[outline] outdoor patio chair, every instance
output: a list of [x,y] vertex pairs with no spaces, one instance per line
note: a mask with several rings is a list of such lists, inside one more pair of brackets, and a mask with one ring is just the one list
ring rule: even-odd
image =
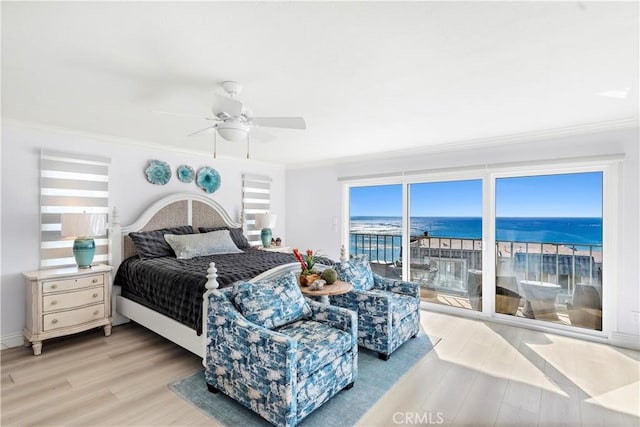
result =
[[586,284],[576,284],[573,296],[572,301],[566,303],[568,313],[571,325],[583,327],[595,330],[602,330],[602,301],[598,289],[594,286]]

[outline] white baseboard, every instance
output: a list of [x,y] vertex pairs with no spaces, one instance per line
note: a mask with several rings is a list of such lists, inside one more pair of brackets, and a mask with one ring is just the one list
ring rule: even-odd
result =
[[609,341],[611,345],[628,348],[636,350],[640,350],[640,337],[636,335],[629,334],[617,332],[611,332]]
[[21,346],[24,344],[23,336],[22,332],[17,332],[0,337],[0,348],[3,350],[9,348]]

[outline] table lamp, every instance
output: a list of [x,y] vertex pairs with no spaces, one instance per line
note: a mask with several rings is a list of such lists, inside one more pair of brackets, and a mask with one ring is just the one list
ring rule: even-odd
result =
[[73,248],[73,253],[77,264],[80,269],[90,268],[95,254],[95,245],[94,236],[100,236],[106,234],[106,214],[74,213],[65,213],[61,215],[61,237],[75,237]]
[[262,229],[261,234],[261,238],[263,247],[268,248],[271,246],[272,234],[271,228],[275,226],[277,217],[275,214],[265,213],[261,213],[255,215],[255,224],[256,228]]

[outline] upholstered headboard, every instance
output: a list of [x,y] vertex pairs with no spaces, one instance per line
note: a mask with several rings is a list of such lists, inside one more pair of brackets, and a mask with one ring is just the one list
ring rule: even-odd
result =
[[137,231],[147,231],[177,226],[190,225],[197,231],[198,227],[212,227],[225,226],[237,228],[242,226],[241,222],[234,221],[228,213],[220,204],[204,195],[187,193],[176,193],[162,198],[155,202],[143,211],[135,222],[127,226],[120,226],[115,208],[111,217],[112,223],[110,236],[111,240],[110,251],[110,261],[116,270],[123,259],[135,255],[136,251],[132,241],[128,234]]

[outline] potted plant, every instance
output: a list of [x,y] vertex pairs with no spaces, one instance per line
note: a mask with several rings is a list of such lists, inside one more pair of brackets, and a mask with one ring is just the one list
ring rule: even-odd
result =
[[293,253],[296,258],[301,265],[302,270],[299,277],[299,281],[302,286],[308,286],[316,280],[320,279],[320,276],[317,271],[313,269],[315,263],[315,259],[314,252],[308,248],[305,255],[301,255],[298,249],[294,247]]

